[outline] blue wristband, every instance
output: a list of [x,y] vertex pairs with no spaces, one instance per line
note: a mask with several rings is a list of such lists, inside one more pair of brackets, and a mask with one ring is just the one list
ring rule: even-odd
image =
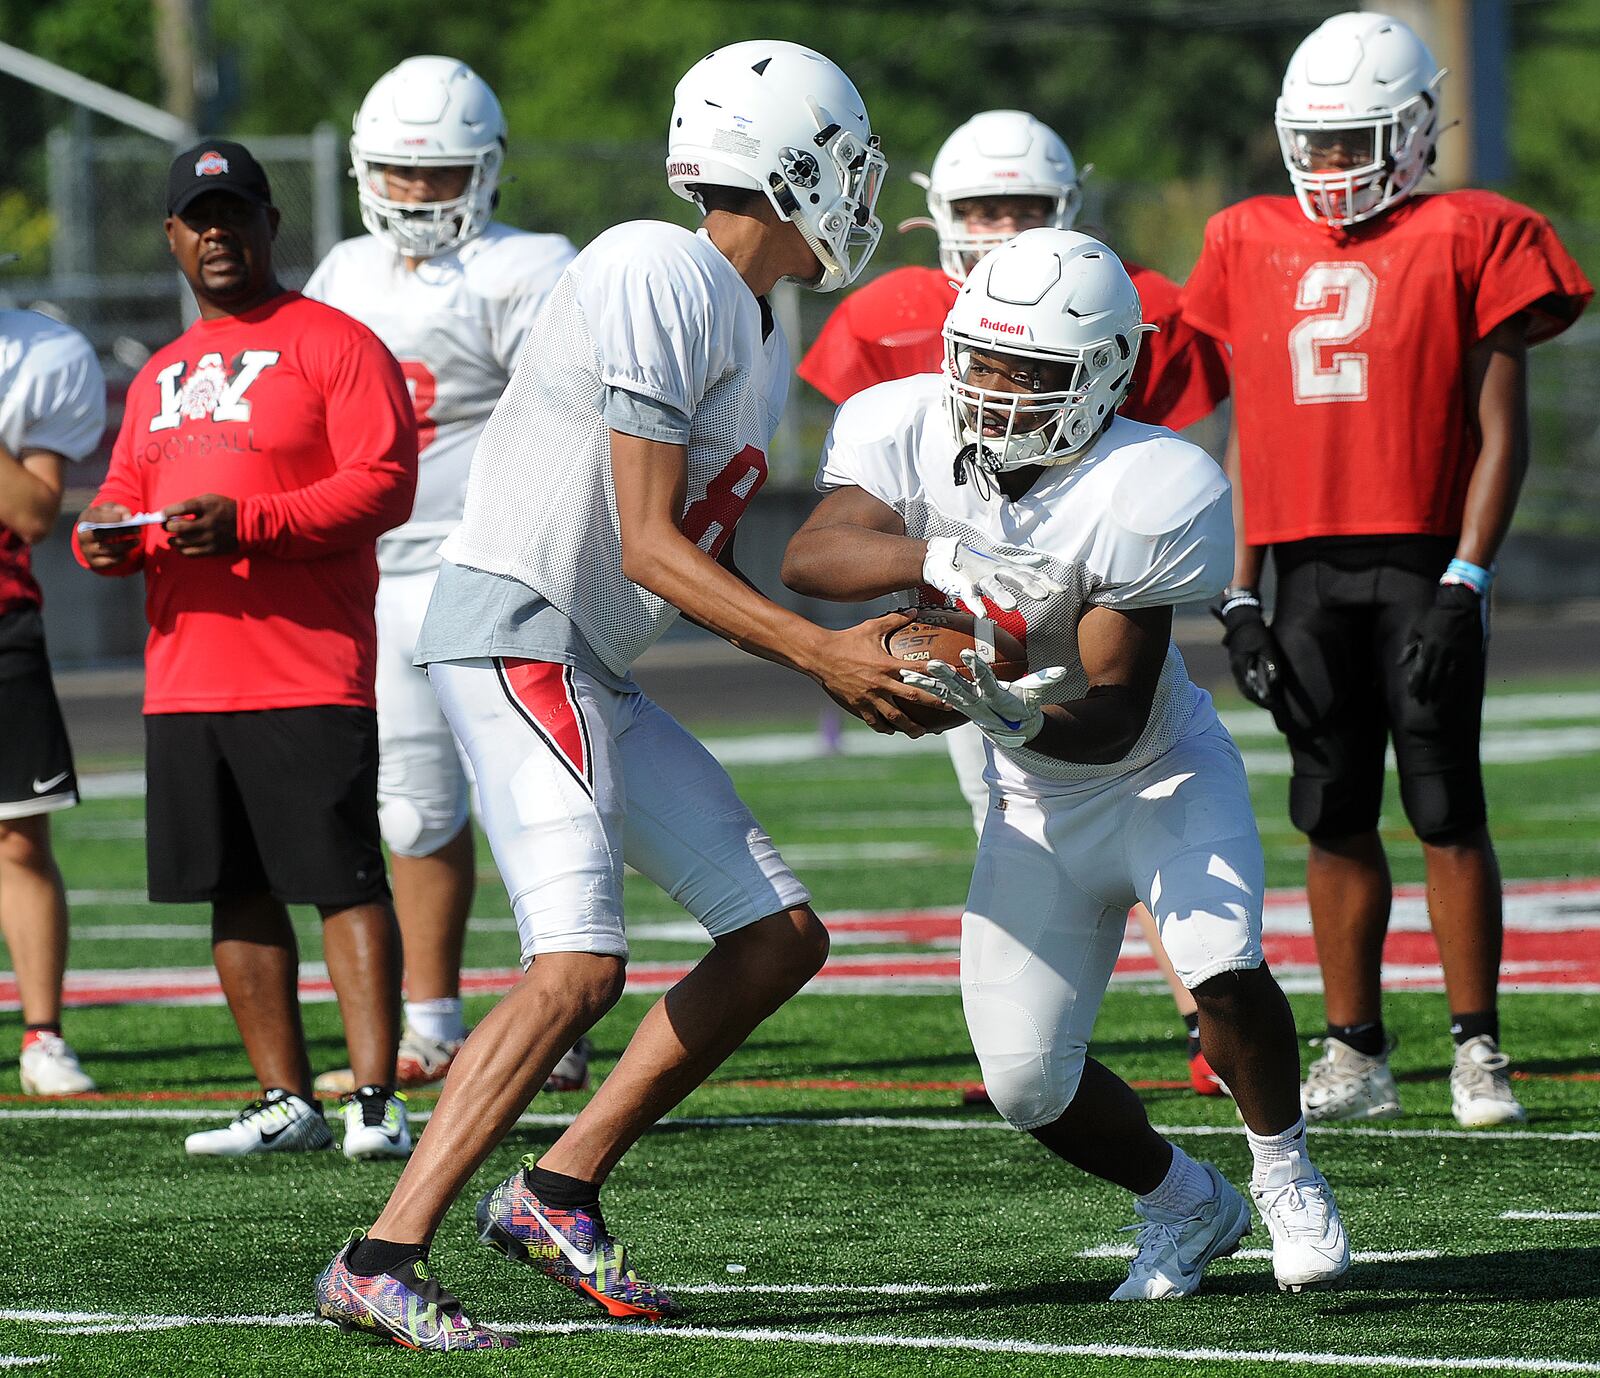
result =
[[1480,596],[1486,596],[1494,576],[1494,570],[1455,557],[1450,562],[1440,581],[1441,584],[1463,584],[1469,587]]

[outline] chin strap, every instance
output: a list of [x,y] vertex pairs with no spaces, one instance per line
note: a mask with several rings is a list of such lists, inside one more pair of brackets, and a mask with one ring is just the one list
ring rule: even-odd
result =
[[970,479],[980,498],[987,500],[993,498],[998,490],[990,470],[978,462],[979,447],[975,442],[960,448],[954,462],[953,479],[956,486],[965,486]]

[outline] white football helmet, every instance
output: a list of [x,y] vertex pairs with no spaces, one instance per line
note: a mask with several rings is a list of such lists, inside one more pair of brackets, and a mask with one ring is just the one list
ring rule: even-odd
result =
[[[1025,231],[983,257],[968,276],[944,325],[947,394],[954,432],[964,446],[957,463],[993,473],[1021,467],[1069,463],[1093,442],[1127,394],[1138,358],[1141,336],[1157,327],[1142,323],[1139,295],[1120,260],[1106,245],[1082,233],[1044,227]],[[985,388],[968,381],[974,354],[1000,355],[1012,360],[1070,366],[1064,386],[1016,392]]]
[[1069,148],[1056,132],[1025,111],[995,110],[977,114],[948,136],[935,158],[930,174],[912,173],[912,180],[926,189],[930,220],[906,221],[900,229],[931,224],[938,234],[941,268],[959,282],[982,255],[1011,238],[1006,233],[969,231],[953,203],[978,197],[1021,196],[1047,198],[1054,202],[1046,226],[1070,230],[1082,204],[1081,179],[1093,169],[1091,164],[1079,172]]
[[677,85],[668,141],[667,176],[674,193],[695,201],[694,186],[702,184],[762,190],[783,220],[795,223],[822,264],[822,277],[805,285],[826,293],[847,285],[858,276],[876,247],[883,228],[873,211],[887,166],[860,95],[843,70],[821,54],[791,42],[760,40],[732,44],[710,54],[692,67]]
[[[506,147],[506,123],[493,90],[466,64],[443,56],[414,56],[387,72],[371,88],[356,114],[350,149],[364,226],[406,255],[423,259],[459,247],[481,234],[490,222],[496,198],[496,186]],[[472,170],[463,194],[448,201],[419,203],[389,199],[381,165],[436,167],[470,166]]]
[[[1431,166],[1441,127],[1437,89],[1445,74],[1417,35],[1400,20],[1376,12],[1347,12],[1329,18],[1302,42],[1289,62],[1274,116],[1283,159],[1303,211],[1311,220],[1345,227],[1376,217],[1411,193]],[[1315,169],[1315,155],[1338,144],[1355,166]]]

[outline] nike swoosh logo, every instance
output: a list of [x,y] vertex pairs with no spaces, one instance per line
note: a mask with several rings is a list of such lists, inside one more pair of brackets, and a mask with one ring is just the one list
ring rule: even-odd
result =
[[596,1273],[598,1261],[598,1250],[581,1251],[538,1210],[530,1208],[534,1217],[560,1250],[581,1273],[592,1275]]
[[258,1129],[258,1135],[262,1143],[272,1143],[290,1128],[293,1122],[281,1125],[270,1132]]
[[33,781],[33,791],[41,794],[66,780],[70,772],[64,771],[43,781],[36,778]]

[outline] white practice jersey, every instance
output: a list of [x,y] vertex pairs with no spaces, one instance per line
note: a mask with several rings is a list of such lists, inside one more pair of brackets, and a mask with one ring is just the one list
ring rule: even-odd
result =
[[379,568],[386,574],[414,573],[437,565],[439,543],[461,518],[469,469],[478,438],[510,378],[517,354],[540,307],[576,251],[563,235],[529,233],[492,223],[484,233],[458,249],[421,261],[412,272],[389,242],[370,234],[339,243],[320,264],[304,288],[305,295],[324,301],[369,326],[400,363],[418,420],[419,478],[411,519],[379,539]]
[[767,474],[766,453],[786,400],[789,372],[788,348],[775,322],[764,336],[762,305],[707,236],[662,222],[642,221],[617,226],[600,235],[568,266],[535,322],[508,387],[483,433],[470,475],[464,519],[440,552],[452,563],[517,579],[567,617],[606,667],[621,676],[675,619],[679,610],[625,577],[610,455],[609,430],[687,446],[688,472],[682,530],[702,549],[716,556]]
[[[1140,608],[1204,601],[1222,590],[1233,567],[1233,530],[1228,481],[1207,453],[1165,429],[1117,417],[1086,454],[1069,464],[1047,468],[1029,492],[1013,503],[997,492],[985,498],[975,482],[956,483],[955,461],[961,445],[954,439],[942,376],[928,373],[873,386],[842,405],[827,439],[817,481],[819,489],[856,486],[898,511],[911,538],[954,536],[990,553],[1033,551],[1048,557],[1048,572],[1067,589],[1042,601],[1020,596],[1016,614],[990,609],[996,621],[1024,639],[1031,669],[1064,666],[1069,672],[1049,697],[1053,702],[1081,698],[1089,687],[1078,653],[1077,624],[1090,607]],[[1145,730],[1126,758],[1111,764],[1068,763],[1025,748],[994,752],[1001,779],[1044,790],[1137,771],[1216,719],[1207,694],[1191,682],[1177,647],[1170,645]],[[926,606],[944,601],[936,590],[907,591],[907,600]]]
[[76,330],[36,311],[0,308],[0,442],[15,455],[26,449],[50,450],[76,463],[94,452],[105,428],[106,392],[103,375],[90,342]]

